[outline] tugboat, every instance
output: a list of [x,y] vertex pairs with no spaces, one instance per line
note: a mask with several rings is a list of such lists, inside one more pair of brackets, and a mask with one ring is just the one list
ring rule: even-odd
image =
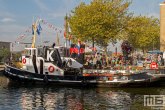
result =
[[86,72],[86,71],[83,67],[83,65],[74,59],[70,57],[61,57],[60,53],[58,48],[50,47],[42,47],[44,48],[39,47],[35,48],[35,41],[37,29],[37,23],[35,23],[33,27],[34,31],[33,40],[31,48],[25,48],[24,52],[22,55],[22,65],[21,67],[17,67],[14,65],[6,64],[5,66],[5,70],[4,75],[12,81],[17,82],[23,83],[27,83],[42,84],[42,85],[47,84],[62,85],[79,86],[100,87],[125,87],[150,86],[157,83],[159,81],[159,77],[153,75],[147,72],[143,72],[143,71],[136,73],[131,73],[129,74],[121,72],[117,73],[116,72],[111,70],[106,70],[108,71],[101,70],[101,73],[99,70],[91,71]]
[[23,60],[24,65],[23,68],[17,68],[6,64],[4,75],[8,78],[13,81],[24,83],[28,83],[45,84],[65,85],[80,86],[90,86],[95,87],[93,86],[108,87],[126,87],[151,86],[159,83],[156,82],[159,82],[159,77],[155,76],[152,74],[146,72],[142,72],[129,74],[125,74],[101,73],[83,73],[82,74],[81,69],[69,68],[62,67],[62,63],[52,62],[54,63],[45,60],[44,58],[40,57],[36,57],[29,56],[30,58],[25,57]]

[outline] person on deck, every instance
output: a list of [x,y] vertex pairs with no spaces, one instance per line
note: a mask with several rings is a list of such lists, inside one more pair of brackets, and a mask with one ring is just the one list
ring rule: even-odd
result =
[[93,59],[93,68],[96,69],[97,59],[95,56]]
[[98,65],[100,69],[102,64],[101,62],[101,58],[102,60],[100,53],[97,53],[97,67]]
[[52,47],[53,49],[56,45],[54,42],[52,45]]

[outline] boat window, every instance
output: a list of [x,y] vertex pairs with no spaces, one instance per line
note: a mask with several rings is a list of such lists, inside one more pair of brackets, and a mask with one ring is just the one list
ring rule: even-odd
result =
[[58,49],[54,49],[54,51],[52,55],[53,61],[54,59],[53,64],[54,64],[60,67],[62,66],[62,63],[60,55],[58,51]]
[[70,56],[69,53],[69,49],[68,49],[64,47],[59,47],[61,48],[58,48],[59,53],[61,57],[66,57]]
[[33,50],[33,55],[36,55],[36,50]]
[[41,57],[44,55],[43,49],[42,48],[38,48],[38,56]]

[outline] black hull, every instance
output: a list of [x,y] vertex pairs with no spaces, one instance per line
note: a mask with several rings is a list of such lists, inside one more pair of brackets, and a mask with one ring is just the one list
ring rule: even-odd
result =
[[[17,82],[23,84],[30,84],[47,85],[64,86],[72,86],[89,87],[142,87],[155,86],[159,84],[160,80],[160,78],[159,77],[155,78],[147,79],[148,80],[132,81],[115,82],[104,80],[103,76],[97,76],[99,77],[93,76],[84,76],[80,75],[74,76],[76,75],[65,76],[61,76],[49,75],[34,73],[29,72],[9,66],[6,66],[5,70],[4,75],[12,81]],[[101,79],[103,80],[100,80]]]

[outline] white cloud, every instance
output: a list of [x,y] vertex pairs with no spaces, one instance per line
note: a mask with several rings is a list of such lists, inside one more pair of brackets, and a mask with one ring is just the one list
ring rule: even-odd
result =
[[16,24],[1,24],[0,27],[0,33],[15,33],[24,32],[26,28],[27,27]]
[[23,35],[24,30],[25,32],[26,27],[24,26],[23,26],[16,24],[1,24],[0,27],[0,39],[4,41],[14,42],[22,33]]
[[10,12],[7,6],[8,6],[5,0],[0,0],[0,17],[4,18],[7,17],[14,17],[13,13]]
[[11,13],[7,11],[2,10],[4,11],[0,10],[0,17],[12,17],[16,16]]
[[4,18],[0,21],[4,23],[12,22],[15,22],[15,20],[11,18]]
[[36,4],[40,9],[42,11],[49,11],[49,8],[40,0],[34,0]]
[[[12,42],[14,43],[19,37],[20,35],[24,34],[26,30],[28,27],[17,24],[1,24],[0,27],[0,37],[1,41]],[[21,50],[23,49],[22,45],[15,45],[14,48],[14,50],[18,50],[16,51]],[[30,32],[29,34],[31,34]]]

